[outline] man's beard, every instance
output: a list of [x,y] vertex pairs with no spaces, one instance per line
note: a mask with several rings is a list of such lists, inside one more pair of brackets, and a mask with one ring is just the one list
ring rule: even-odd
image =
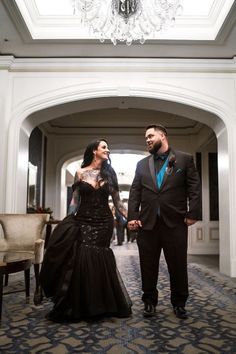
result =
[[155,142],[153,146],[149,151],[149,153],[153,154],[153,155],[157,153],[162,146],[162,141],[160,140],[156,142]]

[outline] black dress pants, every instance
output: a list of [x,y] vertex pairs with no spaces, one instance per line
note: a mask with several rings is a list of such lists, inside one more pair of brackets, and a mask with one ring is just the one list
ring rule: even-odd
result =
[[154,229],[150,231],[140,229],[137,240],[138,247],[139,251],[143,293],[142,300],[146,303],[152,303],[155,307],[158,302],[158,292],[157,288],[160,256],[162,248],[164,253],[170,278],[171,302],[173,306],[185,306],[188,296],[187,254],[187,240],[188,234],[187,225],[181,221],[178,225],[173,228],[169,228],[164,222],[162,218],[158,218]]

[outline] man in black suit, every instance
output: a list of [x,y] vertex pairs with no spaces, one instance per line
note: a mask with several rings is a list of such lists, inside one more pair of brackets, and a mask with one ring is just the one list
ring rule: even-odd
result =
[[199,176],[194,164],[192,155],[179,151],[175,151],[169,146],[166,128],[160,125],[151,125],[146,128],[145,138],[148,150],[151,155],[138,162],[135,175],[130,192],[128,211],[129,230],[138,230],[137,242],[139,251],[143,294],[142,299],[144,303],[144,317],[150,317],[154,315],[158,301],[158,293],[157,286],[160,256],[162,248],[167,263],[170,279],[171,301],[176,317],[183,319],[188,318],[185,306],[188,296],[187,251],[187,228],[200,219],[201,205],[201,190]]

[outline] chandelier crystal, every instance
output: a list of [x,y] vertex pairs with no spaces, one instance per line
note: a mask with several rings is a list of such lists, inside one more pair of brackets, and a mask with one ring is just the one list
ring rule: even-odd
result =
[[175,18],[182,11],[181,0],[73,0],[74,14],[80,17],[82,25],[84,25],[89,28],[90,32],[100,39],[101,42],[104,42],[106,38],[109,38],[115,46],[119,42],[125,42],[128,46],[134,41],[138,41],[142,44],[149,38],[155,38],[158,32],[169,27],[175,23]]

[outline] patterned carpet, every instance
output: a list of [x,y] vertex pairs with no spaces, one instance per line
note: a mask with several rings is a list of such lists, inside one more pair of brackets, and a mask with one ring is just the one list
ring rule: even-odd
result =
[[[49,353],[61,354],[68,353],[107,353],[111,354],[144,353],[176,353],[193,354],[216,353],[222,354],[227,353],[236,354],[236,283],[229,278],[207,270],[204,266],[189,263],[189,272],[190,296],[187,307],[189,314],[189,319],[182,321],[174,316],[169,300],[169,282],[165,262],[161,262],[160,283],[159,287],[160,293],[160,299],[155,318],[145,320],[142,316],[142,310],[139,265],[136,244],[130,244],[119,247],[114,247],[118,266],[133,301],[133,316],[127,319],[108,318],[94,322],[84,322],[69,324],[54,324],[43,318],[52,306],[48,301],[44,301],[42,305],[35,307],[32,302],[32,296],[29,304],[25,303],[24,293],[11,294],[3,296],[3,306],[2,323],[0,329],[0,353],[8,354]],[[23,277],[19,274],[10,276],[8,290],[15,288],[23,287]]]

